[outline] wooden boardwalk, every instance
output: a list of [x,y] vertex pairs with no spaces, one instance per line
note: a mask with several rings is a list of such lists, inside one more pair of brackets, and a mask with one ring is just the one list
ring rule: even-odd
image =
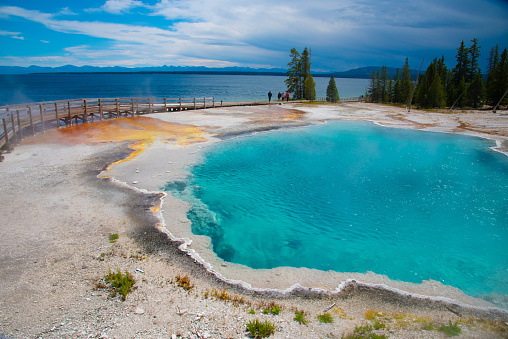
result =
[[[267,105],[269,101],[217,102],[212,98],[201,97],[203,98],[99,98],[77,99],[14,105],[0,106],[0,161],[2,151],[10,151],[14,143],[28,136],[43,132],[49,128],[57,128],[66,125],[95,122],[93,121],[135,115],[166,112],[192,110],[221,107]],[[360,98],[346,98],[340,101],[359,101]],[[301,102],[292,100],[291,103]],[[275,99],[274,104],[280,102]],[[322,98],[316,101],[325,101]]]

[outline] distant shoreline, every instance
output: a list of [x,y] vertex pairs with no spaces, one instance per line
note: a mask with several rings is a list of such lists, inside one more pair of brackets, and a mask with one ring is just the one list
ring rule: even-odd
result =
[[[288,74],[281,72],[264,72],[234,71],[106,71],[102,72],[100,71],[96,72],[95,71],[91,72],[40,72],[17,74],[0,74],[3,75],[18,75],[51,74],[177,74],[208,75],[242,75],[265,76],[285,76]],[[333,75],[338,78],[359,79],[369,79],[369,76],[340,75],[340,73],[329,73],[323,74],[319,73],[317,74],[313,74],[313,77],[330,77]]]

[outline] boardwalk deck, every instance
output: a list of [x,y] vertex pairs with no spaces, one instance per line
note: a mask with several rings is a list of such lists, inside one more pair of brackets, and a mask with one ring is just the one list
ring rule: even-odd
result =
[[[202,109],[218,107],[269,105],[268,101],[216,102],[214,98],[200,98],[97,98],[77,99],[3,106],[0,107],[0,161],[2,150],[11,150],[12,142],[20,140],[26,136],[42,132],[49,128],[82,123],[87,123],[105,119],[118,118],[124,116],[155,113]],[[360,98],[346,98],[340,101],[359,101]]]

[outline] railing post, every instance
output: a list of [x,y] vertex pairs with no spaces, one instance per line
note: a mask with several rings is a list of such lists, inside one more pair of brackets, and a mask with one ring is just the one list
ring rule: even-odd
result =
[[148,98],[149,113],[150,115],[152,112],[151,98]]
[[31,107],[29,105],[28,109],[29,113],[30,124],[32,131],[32,135],[35,136],[35,131],[33,122],[32,111]]
[[182,100],[183,99],[179,98],[179,109],[181,112],[182,108]]
[[99,106],[100,119],[102,122],[103,118],[103,112],[102,105],[102,101],[103,100],[99,99],[98,98]]
[[132,115],[136,114],[135,113],[134,104],[134,98],[131,98],[131,103],[132,111]]
[[214,109],[215,107],[215,102],[214,97],[212,97],[213,107]]
[[[57,126],[58,129],[60,126],[59,118],[58,113],[58,104],[59,103],[55,102],[55,111]],[[19,120],[19,115],[18,118]]]
[[72,120],[71,113],[71,108],[70,101],[68,101],[68,114],[69,124],[73,125],[72,124],[71,118]]
[[165,107],[164,111],[167,112],[167,100],[168,99],[164,98],[164,109]]
[[206,97],[204,97],[204,109],[206,109]]
[[11,122],[13,134],[13,138],[16,138],[16,134],[15,123],[14,116],[11,112],[10,117],[11,115]]
[[20,134],[20,140],[22,140],[22,132],[20,118],[19,110],[16,110],[17,117],[18,123],[18,127]]
[[196,98],[194,98],[194,110],[196,110]]
[[4,131],[6,145],[7,144],[9,143],[9,138],[7,126],[6,120],[7,119],[3,118],[2,119]]
[[117,97],[115,100],[116,108],[117,119],[119,116],[120,118],[119,104],[119,100]]
[[45,133],[44,120],[43,109],[43,105],[40,104],[39,106],[41,118],[41,122],[43,131],[43,133]]
[[[84,118],[85,116],[84,122],[87,122],[88,120],[88,113],[87,102],[85,98],[84,103]],[[93,121],[93,115],[92,117],[92,123]]]

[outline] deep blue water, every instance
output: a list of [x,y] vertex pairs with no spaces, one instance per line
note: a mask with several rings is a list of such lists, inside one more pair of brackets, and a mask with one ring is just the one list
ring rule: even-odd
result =
[[495,292],[508,295],[508,157],[488,149],[493,143],[484,139],[440,133],[385,128],[370,123],[354,122],[332,122],[325,125],[263,133],[221,142],[206,152],[204,161],[191,169],[192,175],[186,185],[170,183],[165,187],[193,205],[189,213],[193,233],[211,236],[214,251],[223,259],[255,268],[271,268],[283,266],[304,267],[343,272],[373,272],[386,275],[392,279],[414,282],[431,279],[457,287],[473,296]]
[[[267,91],[272,91],[275,99],[279,91],[285,91],[284,76],[234,75],[163,74],[162,74],[27,74],[23,75],[0,75],[0,105],[70,99],[89,98],[140,97],[174,98],[215,97],[216,102],[223,101],[252,101],[267,100]],[[339,95],[343,97],[351,97],[364,95],[368,83],[368,79],[336,79]],[[316,93],[318,97],[325,97],[329,78],[321,78],[315,77],[316,87]]]

